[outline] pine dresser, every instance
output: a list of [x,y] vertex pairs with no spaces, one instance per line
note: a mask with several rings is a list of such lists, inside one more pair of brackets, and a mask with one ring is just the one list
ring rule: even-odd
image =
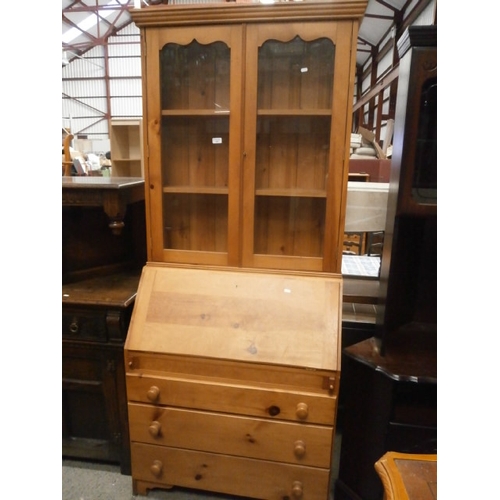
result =
[[126,380],[130,431],[133,493],[146,495],[149,489],[178,486],[262,499],[328,499],[339,386],[342,280],[341,275],[326,273],[262,271],[230,268],[205,268],[149,262],[143,269],[125,347]]

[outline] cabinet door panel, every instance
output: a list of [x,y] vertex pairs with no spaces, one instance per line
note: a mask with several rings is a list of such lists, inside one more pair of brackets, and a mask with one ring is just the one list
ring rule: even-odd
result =
[[240,138],[241,130],[240,116],[242,31],[241,27],[211,27],[196,32],[186,28],[175,28],[164,33],[155,29],[148,33],[148,43],[152,49],[146,63],[149,83],[156,82],[148,90],[147,111],[148,136],[150,157],[147,166],[147,184],[150,190],[149,216],[152,234],[150,260],[201,264],[236,265],[239,257],[239,195],[241,152]]
[[340,239],[338,235],[342,233],[343,194],[347,179],[347,165],[344,156],[350,123],[348,117],[348,88],[352,62],[349,57],[353,33],[351,23],[318,23],[282,23],[248,26],[246,42],[246,75],[245,88],[257,90],[245,93],[245,116],[244,221],[242,259],[244,267],[257,267],[340,272]]
[[148,56],[145,61],[147,99],[145,105],[147,147],[146,184],[149,190],[148,215],[150,230],[149,260],[194,264],[276,269],[340,272],[348,165],[347,154],[350,136],[354,58],[352,48],[356,35],[352,20],[300,22],[287,21],[241,24],[204,25],[198,30],[181,26],[147,29],[145,33]]
[[118,350],[108,349],[98,345],[93,346],[79,343],[63,342],[62,357],[62,412],[63,428],[62,451],[64,456],[80,457],[114,461],[120,461],[121,418],[117,396],[117,384],[115,378],[115,370],[118,364],[117,359],[121,354]]

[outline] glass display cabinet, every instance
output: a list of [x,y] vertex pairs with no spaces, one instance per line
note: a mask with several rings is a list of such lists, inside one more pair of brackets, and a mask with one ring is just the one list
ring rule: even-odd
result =
[[144,57],[145,168],[150,261],[240,267],[340,272],[349,151],[356,40],[358,22],[366,7],[366,1],[279,3],[272,5],[229,3],[212,5],[164,6],[133,11],[132,15],[143,34]]

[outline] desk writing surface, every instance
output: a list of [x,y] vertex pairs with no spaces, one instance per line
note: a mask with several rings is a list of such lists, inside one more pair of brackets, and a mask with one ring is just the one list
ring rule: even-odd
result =
[[254,272],[238,270],[187,268],[147,263],[143,270],[127,341],[127,350],[134,351],[187,355],[261,363],[277,363],[282,365],[324,370],[340,370],[340,356],[342,279],[340,275],[331,275]]

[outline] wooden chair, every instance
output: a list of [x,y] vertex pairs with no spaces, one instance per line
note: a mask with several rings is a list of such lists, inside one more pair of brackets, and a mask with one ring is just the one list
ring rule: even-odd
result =
[[71,176],[71,171],[73,163],[70,152],[70,144],[74,137],[72,134],[68,134],[65,138],[63,144],[64,157],[62,161],[62,172],[63,176]]

